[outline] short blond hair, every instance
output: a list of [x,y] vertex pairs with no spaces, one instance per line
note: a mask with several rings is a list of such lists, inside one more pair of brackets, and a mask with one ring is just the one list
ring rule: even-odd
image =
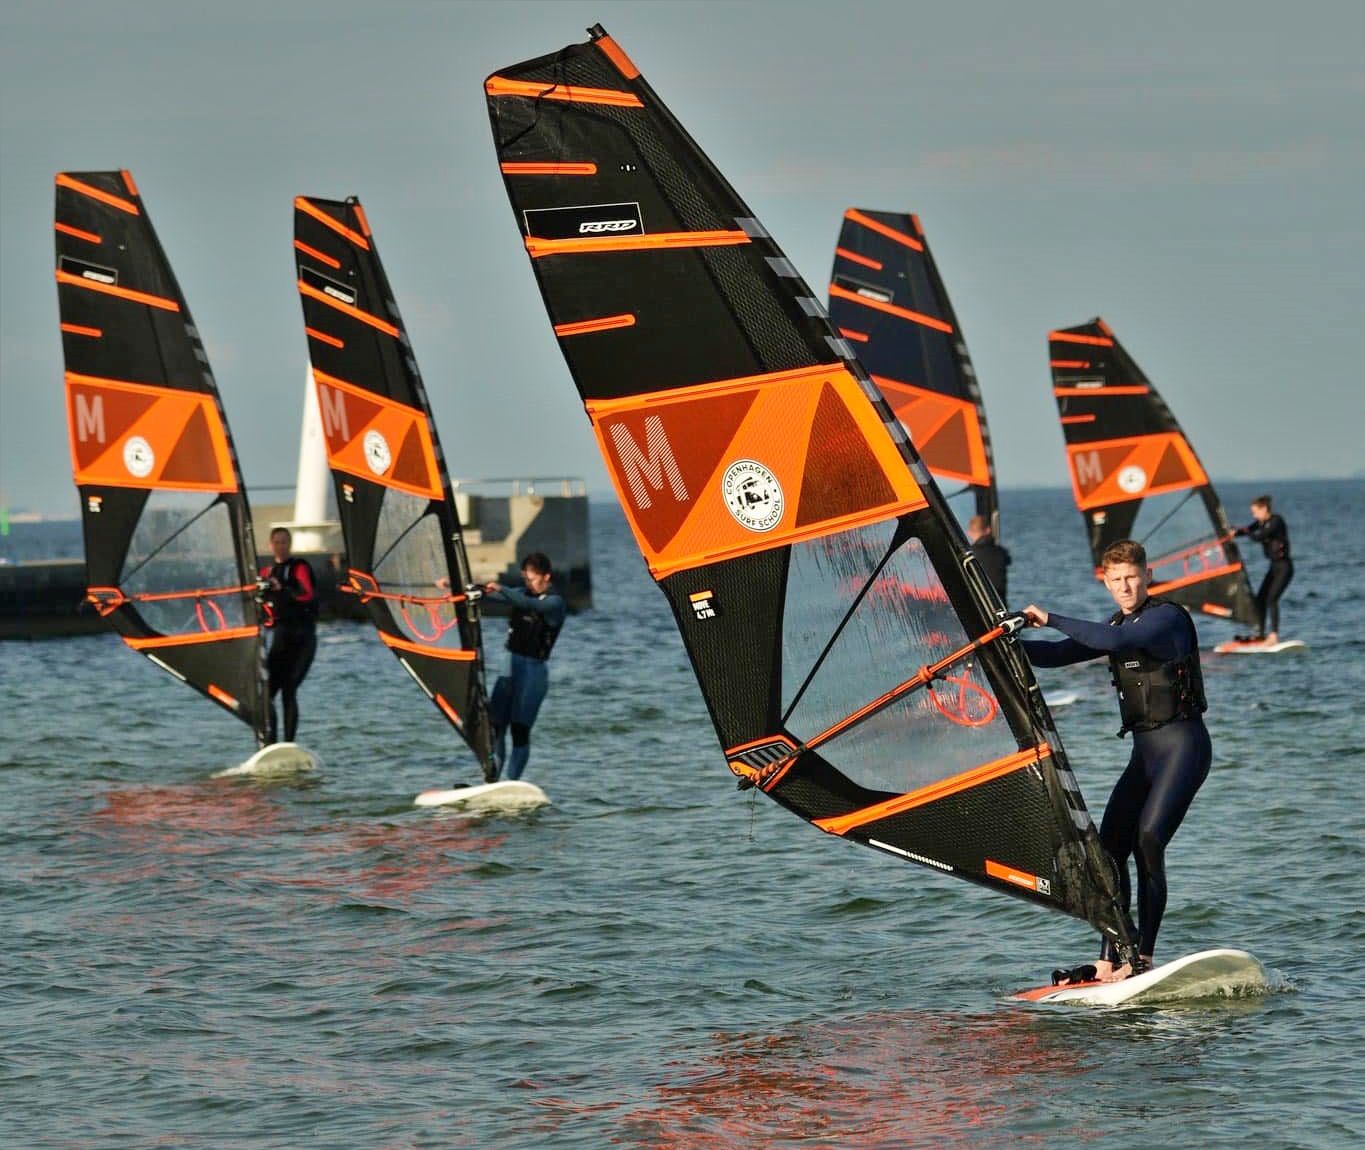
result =
[[1130,539],[1122,539],[1114,542],[1107,546],[1101,556],[1100,565],[1102,569],[1123,564],[1132,564],[1144,570],[1147,568],[1147,557],[1145,549],[1141,543]]

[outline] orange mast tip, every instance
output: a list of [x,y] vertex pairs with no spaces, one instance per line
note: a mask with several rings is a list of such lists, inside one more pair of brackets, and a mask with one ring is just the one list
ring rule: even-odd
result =
[[362,233],[367,237],[371,237],[372,233],[365,213],[361,204],[357,201],[352,206],[360,225]]
[[127,191],[134,196],[139,196],[139,191],[129,170],[123,169],[120,173]]
[[611,61],[624,78],[628,80],[636,79],[640,74],[639,70],[615,40],[610,35],[602,35],[596,40],[596,44]]

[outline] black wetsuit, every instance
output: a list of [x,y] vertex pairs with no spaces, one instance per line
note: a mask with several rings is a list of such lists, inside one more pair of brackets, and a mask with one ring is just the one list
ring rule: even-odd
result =
[[271,743],[278,741],[279,730],[274,703],[276,694],[283,695],[284,741],[294,741],[298,725],[297,690],[307,674],[316,651],[317,593],[313,571],[306,560],[292,556],[284,562],[261,568],[261,580],[278,580],[280,586],[263,591],[267,627],[271,636],[267,662],[269,694],[268,737]]
[[1294,571],[1286,522],[1279,514],[1271,514],[1264,522],[1258,521],[1235,530],[1235,535],[1244,535],[1261,544],[1269,566],[1255,597],[1259,620],[1260,634],[1277,633],[1279,629],[1279,600],[1293,578]]
[[[1140,721],[1133,725],[1133,750],[1126,768],[1112,791],[1100,829],[1100,840],[1119,868],[1121,898],[1127,907],[1132,896],[1127,861],[1135,855],[1138,881],[1139,954],[1152,956],[1168,896],[1163,854],[1211,767],[1211,740],[1202,718],[1202,680],[1196,705],[1190,702],[1174,707],[1174,716],[1154,724]],[[1197,632],[1188,612],[1174,603],[1148,600],[1138,611],[1115,624],[1082,621],[1051,613],[1048,624],[1070,636],[1059,642],[1024,642],[1024,646],[1034,666],[1055,667],[1102,657],[1117,657],[1118,668],[1139,662],[1189,665],[1191,658],[1197,676]],[[1145,704],[1135,699],[1121,700],[1127,727],[1131,715],[1142,715]],[[1118,955],[1107,939],[1100,956],[1116,962]]]
[[[531,730],[549,687],[548,659],[567,614],[567,603],[552,584],[538,596],[523,588],[505,587],[487,597],[511,604],[507,641],[509,672],[496,680],[490,699],[489,710],[493,727],[494,757],[503,779],[515,780],[520,778],[529,760]],[[512,747],[510,758],[505,753],[505,738],[510,728]]]
[[970,545],[980,568],[996,589],[1002,601],[1007,601],[1007,569],[1011,562],[1010,552],[995,540],[993,533],[986,532]]

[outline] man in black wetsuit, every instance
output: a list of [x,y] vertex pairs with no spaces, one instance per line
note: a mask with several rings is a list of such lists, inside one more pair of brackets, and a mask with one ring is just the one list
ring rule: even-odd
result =
[[1010,552],[996,541],[989,522],[985,516],[972,516],[967,525],[967,535],[972,551],[981,569],[996,589],[1002,601],[1007,603],[1007,568],[1011,563]]
[[268,738],[271,743],[278,741],[279,732],[274,701],[277,693],[283,695],[284,739],[290,743],[295,739],[298,723],[297,691],[308,671],[316,650],[316,623],[318,608],[314,574],[308,561],[290,554],[292,535],[286,527],[276,527],[270,533],[270,543],[274,562],[260,571],[261,593],[270,640],[267,662],[269,695]]
[[[549,688],[548,658],[567,615],[567,604],[552,583],[552,567],[547,555],[534,551],[523,558],[521,571],[525,588],[511,588],[490,581],[484,588],[488,598],[511,604],[506,647],[510,653],[508,673],[497,679],[488,704],[493,731],[494,755],[503,779],[519,780],[529,760],[531,728]],[[511,755],[505,758],[505,739],[510,728],[512,740]]]
[[1250,504],[1253,523],[1234,529],[1234,535],[1250,537],[1253,541],[1261,543],[1269,566],[1255,597],[1259,620],[1258,633],[1249,639],[1271,643],[1278,642],[1279,612],[1278,601],[1292,580],[1294,572],[1287,526],[1283,518],[1272,511],[1271,495],[1261,495]]
[[[1101,842],[1118,867],[1121,899],[1126,908],[1131,900],[1128,856],[1135,855],[1138,893],[1138,970],[1116,965],[1117,952],[1106,938],[1093,976],[1105,982],[1150,968],[1167,896],[1164,853],[1210,769],[1212,748],[1202,715],[1206,708],[1195,624],[1186,609],[1173,602],[1147,596],[1151,576],[1141,544],[1126,539],[1110,545],[1100,558],[1104,581],[1119,610],[1106,622],[1098,623],[1069,618],[1030,604],[1024,612],[1033,626],[1051,626],[1069,637],[1059,642],[1024,642],[1024,648],[1035,667],[1054,667],[1108,656],[1119,700],[1122,733],[1133,732],[1133,753],[1108,802],[1100,829]],[[1077,967],[1074,980],[1083,980],[1091,971]]]

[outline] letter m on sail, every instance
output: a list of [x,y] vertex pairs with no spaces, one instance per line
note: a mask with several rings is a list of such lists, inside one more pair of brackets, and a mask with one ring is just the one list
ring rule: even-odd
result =
[[1101,483],[1105,476],[1098,450],[1092,450],[1088,452],[1077,452],[1073,456],[1077,486],[1082,493],[1088,493]]
[[345,400],[345,393],[339,389],[320,382],[316,385],[325,438],[329,441],[338,441],[341,445],[350,441],[350,435]]
[[75,391],[73,395],[77,440],[82,443],[88,442],[93,435],[95,441],[102,444],[106,442],[103,395],[99,394],[89,395],[85,392]]
[[609,431],[619,462],[622,477],[637,508],[648,509],[653,505],[653,494],[661,493],[666,484],[677,502],[686,502],[689,497],[682,475],[659,415],[649,415],[643,421],[644,443],[643,448],[623,421],[613,423]]

